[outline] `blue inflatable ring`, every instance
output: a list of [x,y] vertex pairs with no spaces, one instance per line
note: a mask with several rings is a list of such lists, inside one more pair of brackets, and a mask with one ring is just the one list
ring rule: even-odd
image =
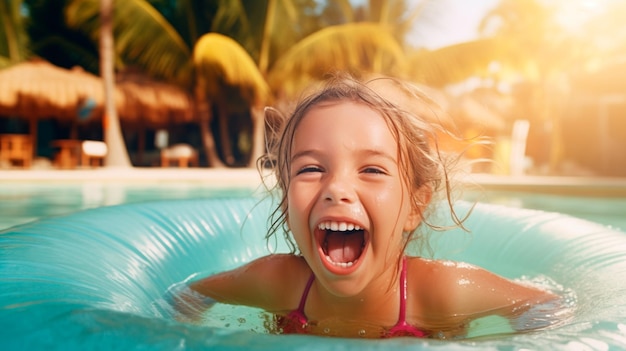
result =
[[[453,230],[434,238],[432,244],[436,257],[469,262],[511,278],[544,275],[574,292],[577,298],[577,308],[573,320],[558,328],[530,333],[454,341],[401,338],[381,340],[349,339],[291,335],[274,335],[248,331],[181,323],[161,313],[155,304],[169,287],[197,272],[218,271],[233,268],[269,252],[265,237],[270,201],[248,198],[157,202],[104,207],[14,227],[0,233],[0,350],[91,350],[95,349],[190,350],[214,349],[227,350],[290,350],[297,349],[390,350],[440,349],[444,350],[493,349],[625,349],[626,342],[626,233],[562,214],[478,204],[466,224],[471,233]],[[469,204],[461,202],[457,205],[460,212],[469,209]]]

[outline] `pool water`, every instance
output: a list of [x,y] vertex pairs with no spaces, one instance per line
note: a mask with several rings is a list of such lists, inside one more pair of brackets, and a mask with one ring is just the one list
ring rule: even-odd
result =
[[0,230],[16,225],[47,217],[64,215],[86,209],[121,204],[165,200],[205,198],[244,197],[252,194],[255,189],[247,188],[226,188],[215,186],[179,183],[147,184],[112,182],[83,182],[71,184],[67,183],[25,183],[0,184]]
[[[241,187],[226,188],[213,185],[204,185],[189,183],[151,183],[143,184],[133,183],[92,181],[75,183],[31,182],[17,182],[0,185],[0,229],[32,221],[41,218],[69,214],[80,210],[112,205],[162,200],[206,198],[243,197],[253,194],[257,189]],[[498,191],[465,191],[461,199],[498,204],[519,208],[535,209],[562,213],[589,220],[626,231],[626,198],[575,196],[522,192]]]
[[471,201],[478,201],[518,208],[534,209],[565,214],[603,224],[612,228],[626,231],[626,197],[606,197],[574,196],[550,194],[523,192],[495,191],[471,191],[463,193],[463,199]]
[[[201,345],[234,349],[327,349],[366,350],[435,348],[440,349],[543,349],[555,342],[564,349],[624,349],[626,331],[623,281],[617,278],[625,275],[623,254],[626,243],[621,231],[601,236],[598,226],[567,218],[566,223],[577,227],[560,227],[567,236],[552,236],[544,224],[563,217],[554,214],[529,212],[532,219],[516,224],[507,219],[509,209],[500,207],[482,211],[479,204],[467,226],[476,232],[493,233],[474,246],[471,236],[446,235],[437,238],[435,252],[451,259],[470,262],[529,283],[544,285],[568,295],[569,290],[575,291],[576,317],[564,325],[538,333],[513,334],[502,338],[502,333],[511,333],[503,321],[493,318],[480,320],[473,326],[475,338],[452,344],[437,340],[388,340],[363,343],[358,339],[338,343],[330,338],[275,336],[264,332],[264,317],[255,310],[245,311],[228,306],[217,306],[202,322],[215,327],[180,324],[157,312],[154,301],[167,300],[163,292],[171,285],[199,272],[197,266],[212,270],[229,269],[260,253],[266,253],[268,243],[262,240],[269,207],[254,206],[259,215],[249,215],[249,206],[257,199],[230,202],[222,199],[214,201],[193,201],[153,203],[107,208],[78,214],[71,219],[60,218],[17,228],[17,236],[5,231],[4,276],[3,302],[12,307],[3,309],[5,326],[0,334],[19,350],[25,345],[44,345],[51,335],[61,336],[65,349],[87,349],[81,343],[112,349],[141,345],[167,350]],[[146,198],[122,197],[125,202],[153,201],[161,187],[145,186]],[[96,309],[75,309],[65,300],[93,302]],[[214,235],[218,233],[254,233],[258,234],[259,243],[240,235]],[[38,306],[31,302],[45,300],[52,296],[52,304]],[[459,213],[465,213],[472,205],[462,202]],[[529,225],[546,230],[534,232],[524,230]],[[201,191],[190,187],[189,193],[197,198]],[[56,318],[57,301],[61,306],[62,317]],[[57,187],[56,193],[71,193],[67,188]],[[95,207],[108,205],[103,201],[90,203]],[[90,260],[95,251],[102,260]],[[228,193],[215,196],[233,197],[237,194]],[[544,238],[548,239],[545,245],[535,245]],[[215,225],[196,225],[207,220]],[[47,307],[54,319],[47,319]],[[20,331],[23,338],[11,338]],[[243,223],[240,210],[247,214]],[[520,199],[515,206],[525,206]],[[511,235],[498,235],[507,230]],[[173,194],[180,196],[180,189]]]
[[[216,303],[207,310],[198,310],[197,314],[201,316],[199,320],[191,322],[205,327],[223,329],[233,332],[249,331],[262,334],[282,334],[277,328],[275,316],[261,309],[245,306]],[[544,328],[552,329],[566,324],[572,320],[577,306],[577,299],[575,294],[571,289],[567,289],[558,284],[548,277],[542,276],[533,277],[525,276],[516,280],[522,284],[530,285],[550,291],[562,297],[562,305],[552,313],[547,320],[542,314],[542,320],[548,321]],[[468,326],[466,334],[451,336],[433,336],[433,339],[450,339],[459,340],[464,339],[468,340],[480,338],[496,338],[503,335],[520,333],[512,328],[509,320],[500,316],[494,315],[473,320]],[[355,330],[354,338],[379,339],[386,329],[379,325],[369,324],[359,320],[341,320],[342,326],[352,325]],[[174,316],[181,316],[172,310],[171,306],[167,306],[161,314],[165,317],[181,320]],[[335,331],[329,327],[319,328],[319,334],[327,336],[335,336]],[[323,324],[323,320],[318,323]]]

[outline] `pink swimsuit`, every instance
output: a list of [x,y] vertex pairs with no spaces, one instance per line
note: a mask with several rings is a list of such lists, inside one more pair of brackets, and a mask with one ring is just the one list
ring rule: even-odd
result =
[[[406,318],[407,281],[406,274],[406,258],[403,258],[403,264],[400,277],[400,305],[399,318],[397,323],[385,333],[384,338],[401,336],[424,337],[428,337],[427,333],[407,323]],[[298,308],[285,316],[279,316],[277,321],[279,326],[284,334],[307,334],[306,327],[308,320],[304,312],[304,309],[307,297],[315,277],[312,273],[303,292]]]

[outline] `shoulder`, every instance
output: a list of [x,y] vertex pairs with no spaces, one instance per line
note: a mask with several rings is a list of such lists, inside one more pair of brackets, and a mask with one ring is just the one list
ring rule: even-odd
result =
[[265,281],[282,282],[292,282],[305,274],[307,280],[310,269],[302,257],[291,254],[273,254],[258,258],[242,266],[236,270],[237,274],[246,276],[248,279]]
[[447,299],[455,297],[455,293],[464,294],[474,290],[492,289],[498,287],[511,284],[511,281],[485,269],[475,265],[467,263],[448,260],[438,260],[415,257],[409,260],[409,279],[413,277],[416,288],[426,294],[432,293],[435,296],[441,296],[439,289],[444,289],[447,293],[442,295]]
[[462,276],[476,278],[476,279],[493,277],[496,275],[476,265],[467,263],[448,260],[428,259],[420,257],[410,257],[407,259],[410,276],[420,274],[422,278],[435,280],[431,282],[437,282],[447,284],[451,280],[457,282]]
[[540,301],[550,298],[551,294],[538,289],[520,284],[483,268],[467,263],[443,260],[431,260],[420,258],[411,258],[409,269],[410,274],[408,284],[413,293],[414,303],[425,310],[447,313],[471,315],[483,313],[487,311],[507,310],[512,307],[512,302],[531,302]]
[[254,282],[254,287],[258,292],[265,291],[265,296],[269,298],[269,305],[263,307],[267,310],[289,310],[293,305],[297,306],[302,291],[311,275],[311,270],[303,257],[290,254],[273,254],[256,259],[240,269],[246,271],[245,275]]
[[303,257],[291,254],[273,254],[265,256],[256,259],[247,264],[246,266],[256,267],[272,271],[274,270],[285,273],[285,269],[287,272],[292,271],[300,272],[301,270],[308,269],[306,262]]
[[429,278],[438,277],[439,279],[452,275],[456,275],[459,271],[459,269],[464,270],[468,270],[477,269],[477,267],[472,265],[448,260],[429,259],[420,257],[407,257],[407,268],[411,275],[417,273],[424,274]]
[[300,286],[304,287],[310,275],[310,270],[304,259],[298,256],[283,254],[275,254],[256,259],[233,270],[213,275],[191,283],[192,289],[223,303],[247,305],[262,308],[269,311],[273,311],[286,309],[297,303],[300,294],[296,289]]

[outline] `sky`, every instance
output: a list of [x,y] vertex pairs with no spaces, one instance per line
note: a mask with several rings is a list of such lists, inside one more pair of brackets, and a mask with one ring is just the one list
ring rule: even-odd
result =
[[[434,49],[458,43],[478,39],[478,26],[488,11],[495,7],[500,0],[408,0],[409,3],[417,4],[427,1],[431,3],[426,13],[427,17],[418,20],[419,25],[414,32],[407,37],[408,43],[416,47],[423,47],[429,49]],[[556,20],[567,29],[575,30],[580,28],[580,23],[604,11],[608,5],[625,0],[551,0],[545,2],[558,9]]]
[[[422,21],[419,28],[407,37],[409,44],[418,47],[423,47],[429,49],[436,49],[441,47],[475,39],[478,37],[478,27],[480,22],[487,12],[497,4],[499,0],[439,0],[434,2],[428,13],[429,16]],[[425,0],[411,0],[417,3]]]

